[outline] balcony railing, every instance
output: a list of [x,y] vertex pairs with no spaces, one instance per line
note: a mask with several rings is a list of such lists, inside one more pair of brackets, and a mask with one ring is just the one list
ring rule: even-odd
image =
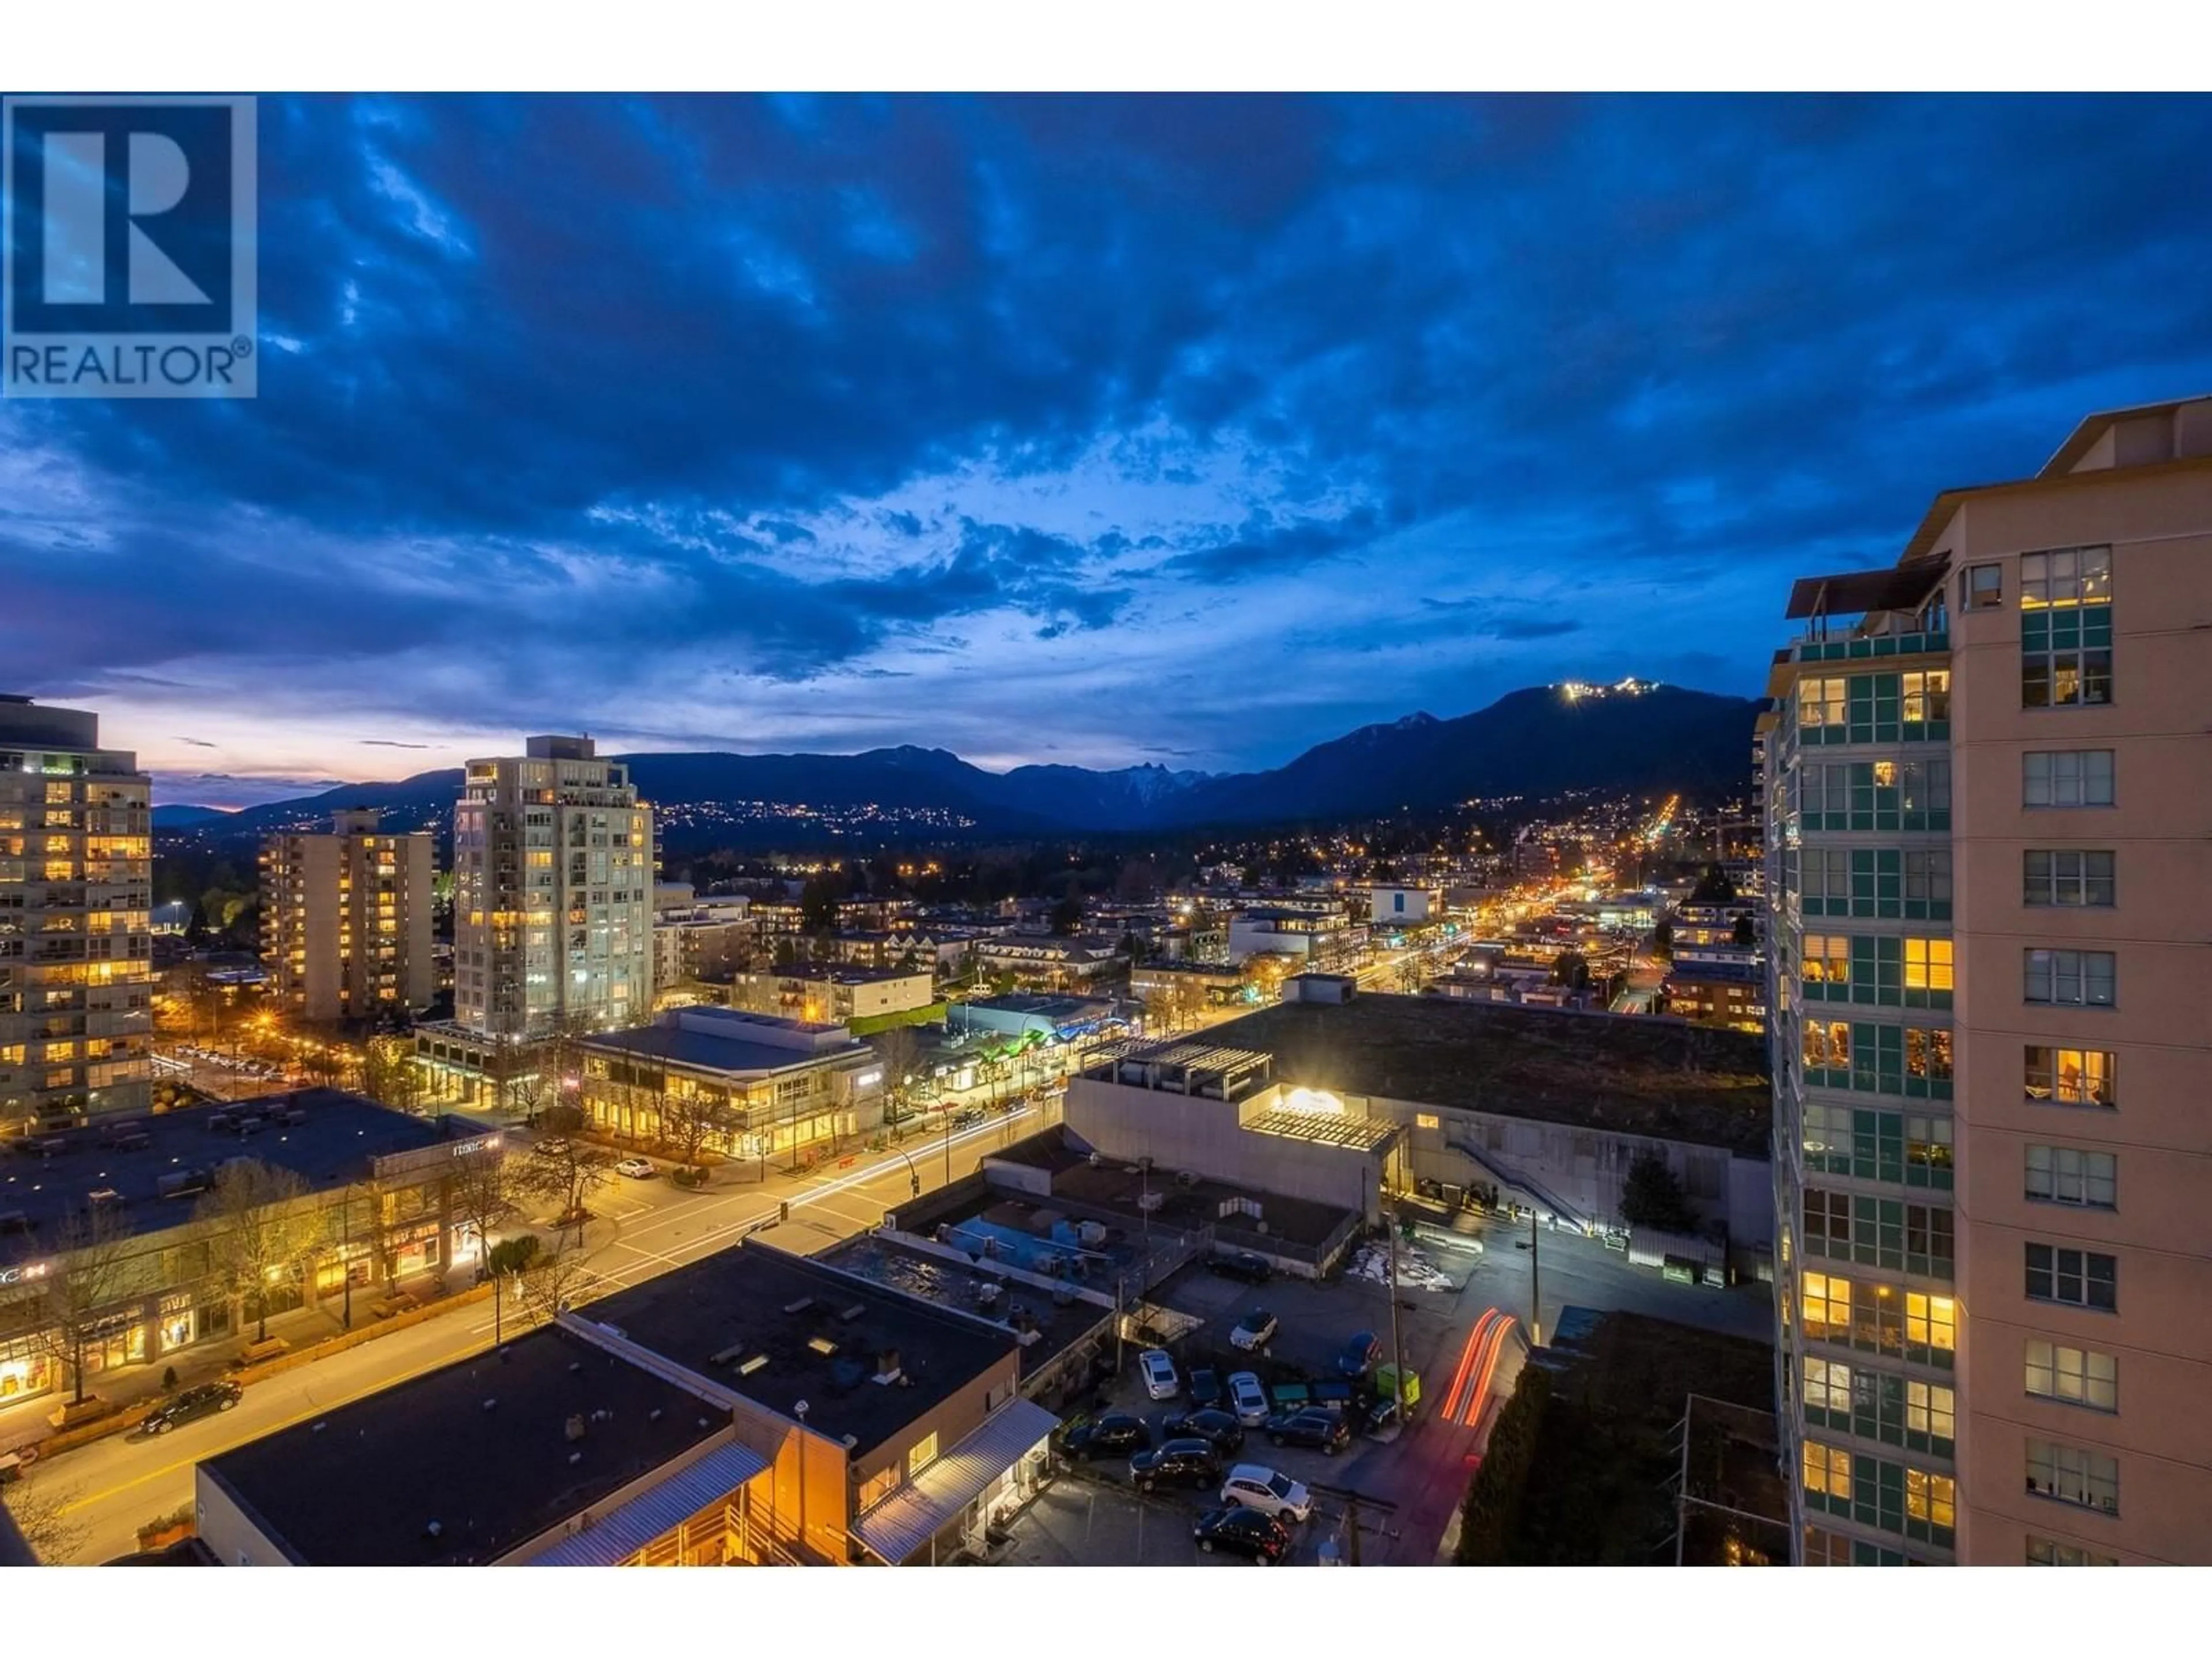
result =
[[1948,629],[1856,637],[1802,636],[1792,643],[1791,659],[1800,662],[1869,660],[1884,658],[1946,653],[1949,650]]

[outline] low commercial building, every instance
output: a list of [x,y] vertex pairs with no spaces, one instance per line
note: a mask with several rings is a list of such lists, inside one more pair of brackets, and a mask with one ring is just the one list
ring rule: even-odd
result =
[[1224,1006],[1244,1000],[1246,981],[1241,971],[1226,964],[1170,961],[1140,963],[1133,969],[1130,985],[1132,995],[1149,1006],[1157,998],[1184,996],[1208,1006]]
[[[183,1349],[237,1333],[244,1319],[323,1306],[343,1319],[356,1291],[441,1273],[477,1250],[453,1206],[452,1182],[461,1159],[502,1156],[501,1137],[455,1119],[421,1119],[335,1090],[310,1089],[216,1107],[198,1108],[20,1143],[0,1167],[0,1404],[70,1386],[80,1351],[88,1386],[124,1368],[157,1365]],[[240,1284],[240,1262],[225,1234],[246,1218],[208,1212],[203,1203],[228,1162],[250,1158],[293,1178],[298,1194],[280,1206],[281,1228],[256,1212],[258,1273],[250,1295]]]
[[1009,973],[1021,978],[1062,986],[1089,980],[1111,970],[1121,960],[1118,941],[1097,935],[1066,938],[1007,934],[975,941],[971,951],[984,971]]
[[738,1438],[769,1462],[767,1498],[753,1513],[778,1544],[807,1562],[927,1565],[980,1547],[993,1519],[1026,1501],[1043,1480],[1054,1417],[1019,1395],[1019,1340],[1010,1329],[754,1239],[592,1304],[563,1323],[612,1350],[668,1367],[714,1389],[733,1413]]
[[1115,1004],[1104,999],[1018,994],[952,1004],[947,1010],[947,1031],[957,1037],[994,1037],[1073,1043],[1101,1036],[1122,1024]]
[[224,1565],[926,1565],[982,1551],[985,1532],[1039,1489],[1056,1419],[1020,1393],[1023,1335],[1006,1322],[913,1295],[896,1282],[784,1252],[756,1237],[561,1316],[554,1326],[264,1437],[200,1465],[195,1497],[200,1534]]
[[1717,1025],[1753,1034],[1765,1033],[1767,1012],[1765,969],[1758,962],[1687,962],[1677,960],[1664,981],[1668,1014],[1698,1024]]
[[885,1095],[883,1069],[871,1048],[841,1024],[803,1021],[730,1008],[696,1007],[669,1011],[646,1025],[580,1040],[582,1106],[598,1127],[625,1140],[657,1145],[672,1138],[665,1117],[678,1112],[706,1115],[705,1146],[732,1158],[802,1163],[843,1140],[872,1131],[882,1121]]
[[591,1340],[592,1332],[555,1325],[285,1428],[198,1465],[193,1503],[198,1537],[222,1566],[376,1566],[661,1564],[734,1565],[777,1559],[755,1534],[749,1508],[766,1486],[767,1459],[739,1442],[731,1412],[716,1394],[667,1369],[637,1361]]
[[1370,920],[1373,926],[1393,929],[1423,925],[1442,915],[1443,904],[1441,891],[1432,888],[1378,884],[1369,889]]
[[1231,963],[1241,963],[1254,954],[1286,955],[1306,965],[1326,966],[1343,961],[1365,947],[1370,935],[1367,927],[1349,925],[1335,909],[1321,912],[1279,905],[1253,907],[1240,910],[1229,921],[1225,953]]
[[1321,1091],[1278,1081],[1267,1053],[1214,1042],[1212,1033],[1190,1038],[1108,1044],[1086,1057],[1064,1101],[1065,1126],[1083,1145],[1107,1159],[1158,1170],[1162,1181],[1206,1179],[1328,1206],[1372,1221],[1379,1218],[1389,1159],[1401,1137],[1398,1125]]
[[[1765,1046],[1746,1033],[1579,1011],[1363,993],[1341,1004],[1289,1001],[1209,1030],[1211,1043],[1264,1055],[1274,1076],[1340,1103],[1346,1114],[1403,1129],[1401,1178],[1449,1198],[1485,1190],[1577,1224],[1607,1224],[1620,1220],[1621,1192],[1631,1166],[1646,1153],[1663,1160],[1709,1226],[1725,1229],[1732,1243],[1754,1251],[1774,1237]],[[1077,1093],[1071,1086],[1066,1121],[1078,1124]]]
[[933,974],[927,967],[914,971],[895,968],[812,965],[735,975],[730,981],[731,1004],[735,1007],[812,1022],[844,1023],[928,1008],[935,1000]]

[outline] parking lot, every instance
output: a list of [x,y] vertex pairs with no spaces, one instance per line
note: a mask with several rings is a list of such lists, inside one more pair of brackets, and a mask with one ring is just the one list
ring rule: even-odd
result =
[[[1479,1321],[1494,1306],[1522,1323],[1503,1352],[1492,1383],[1493,1396],[1510,1390],[1523,1348],[1533,1266],[1525,1227],[1468,1220],[1456,1236],[1424,1227],[1414,1249],[1447,1287],[1414,1289],[1402,1267],[1396,1341],[1407,1364],[1420,1376],[1422,1398],[1408,1428],[1385,1439],[1356,1437],[1339,1453],[1271,1444],[1264,1430],[1248,1429],[1243,1447],[1224,1462],[1261,1463],[1306,1485],[1314,1497],[1313,1516],[1295,1532],[1289,1565],[1313,1564],[1326,1550],[1347,1563],[1421,1565],[1433,1560],[1468,1475],[1472,1431],[1438,1420],[1455,1375]],[[1155,1290],[1149,1301],[1201,1322],[1168,1344],[1184,1395],[1172,1402],[1151,1400],[1139,1374],[1134,1345],[1101,1409],[1143,1418],[1158,1444],[1162,1422],[1191,1407],[1188,1392],[1192,1366],[1258,1370],[1267,1382],[1335,1377],[1337,1357],[1355,1333],[1375,1333],[1386,1364],[1392,1354],[1391,1299],[1383,1285],[1346,1275],[1326,1285],[1281,1277],[1250,1285],[1192,1267]],[[1244,1565],[1240,1558],[1200,1555],[1189,1534],[1194,1519],[1218,1501],[1213,1491],[1135,1492],[1125,1455],[1109,1455],[1069,1471],[1014,1522],[1007,1561],[1036,1565]],[[1547,1326],[1565,1305],[1625,1309],[1771,1341],[1771,1309],[1765,1286],[1722,1290],[1674,1284],[1580,1236],[1546,1232],[1536,1243]],[[1255,1308],[1273,1313],[1279,1327],[1262,1357],[1231,1350],[1230,1331]]]

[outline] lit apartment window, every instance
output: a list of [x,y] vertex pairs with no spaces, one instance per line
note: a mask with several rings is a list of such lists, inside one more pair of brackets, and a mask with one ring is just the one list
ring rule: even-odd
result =
[[2117,1559],[2094,1553],[2077,1546],[2047,1538],[2029,1535],[2026,1541],[2026,1565],[2032,1566],[2118,1566]]
[[2031,1004],[2096,1006],[2110,1006],[2115,1003],[2116,964],[2113,953],[2056,950],[2029,949],[2024,951],[2024,1000]]
[[[1947,1355],[1955,1350],[1955,1299],[1912,1291],[1905,1297],[1905,1340],[1932,1353]],[[1948,1358],[1937,1362],[1948,1365]]]
[[2031,751],[2023,754],[2023,805],[2029,807],[2109,806],[2114,805],[2114,751],[2106,750]]
[[1802,1280],[1802,1308],[1804,1334],[1810,1340],[1848,1341],[1851,1321],[1851,1285],[1848,1279],[1831,1275],[1807,1273]]
[[1848,1502],[1851,1495],[1851,1461],[1849,1452],[1808,1440],[1803,1443],[1802,1454],[1803,1484],[1806,1492]]
[[1850,939],[1846,936],[1807,935],[1803,938],[1801,957],[1803,980],[1808,983],[1821,982],[1840,985],[1849,982]]
[[2025,1245],[2026,1293],[2028,1299],[2058,1303],[2107,1311],[2116,1310],[2117,1259],[2107,1255],[2031,1243]]
[[2062,609],[2109,603],[2112,596],[2111,553],[2108,547],[2072,549],[2024,555],[2021,559],[2021,609],[2025,611],[2054,608]]
[[1909,1380],[1906,1383],[1906,1429],[1910,1434],[1927,1436],[1929,1443],[1945,1443],[1939,1449],[1948,1452],[1955,1435],[1955,1392],[1950,1386]]
[[1947,939],[1907,939],[1904,940],[1904,981],[1906,990],[1951,991],[1954,988],[1953,971],[1953,941]]
[[1809,1412],[1833,1413],[1844,1424],[1848,1422],[1851,1407],[1851,1372],[1849,1365],[1842,1362],[1808,1358],[1804,1362],[1803,1406]]
[[1848,1071],[1850,1062],[1850,1028],[1847,1022],[1807,1019],[1802,1027],[1802,1063],[1806,1071],[1830,1070]]
[[2002,567],[1996,563],[1984,563],[1968,567],[1960,575],[1960,600],[1963,611],[2001,608],[2002,601]]
[[2030,1339],[2025,1346],[2025,1388],[2029,1395],[2109,1412],[2117,1412],[2117,1358],[2109,1354],[2066,1346],[2039,1339]]
[[1907,672],[1902,675],[1902,718],[1908,724],[1948,721],[1949,716],[1948,702],[1948,674],[1947,669]]
[[2031,1438],[2027,1444],[2027,1489],[2029,1492],[2117,1516],[2118,1471],[2116,1459],[2094,1450]]
[[2115,853],[2105,851],[2029,849],[2023,852],[2023,902],[2029,907],[2112,907],[2115,902]]
[[917,1475],[936,1460],[939,1455],[939,1437],[933,1430],[920,1440],[909,1450],[907,1459],[907,1468],[909,1475]]
[[1847,720],[1847,680],[1842,678],[1801,679],[1797,693],[1799,726],[1802,728],[1844,727]]
[[1905,1471],[1907,1513],[1911,1519],[1926,1523],[1931,1528],[1947,1530],[1955,1526],[1955,1485],[1952,1476],[1907,1468]]
[[2117,1162],[2116,1154],[2032,1144],[2026,1148],[2026,1197],[2030,1200],[2106,1209],[2116,1208]]
[[2065,1105],[2107,1108],[2116,1107],[2117,1056],[2112,1053],[2028,1045],[2025,1052],[2025,1092],[2027,1099]]
[[2078,549],[2024,556],[2022,560],[2021,683],[2023,708],[2049,708],[2099,705],[2111,702],[2112,672],[2110,550]]

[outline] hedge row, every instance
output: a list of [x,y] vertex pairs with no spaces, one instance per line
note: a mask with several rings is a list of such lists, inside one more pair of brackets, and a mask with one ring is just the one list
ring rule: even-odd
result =
[[1508,1539],[1526,1492],[1544,1413],[1552,1390],[1549,1371],[1532,1364],[1523,1367],[1515,1392],[1494,1423],[1482,1461],[1465,1499],[1455,1561],[1461,1565],[1505,1565]]

